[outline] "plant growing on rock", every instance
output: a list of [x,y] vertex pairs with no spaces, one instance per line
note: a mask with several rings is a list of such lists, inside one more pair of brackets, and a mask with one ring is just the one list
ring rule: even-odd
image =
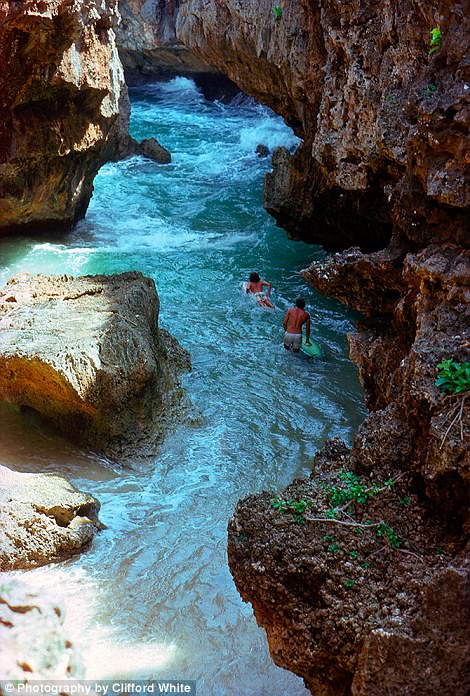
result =
[[276,496],[273,501],[272,504],[273,509],[278,510],[282,514],[288,512],[292,513],[295,521],[300,524],[305,524],[306,520],[303,514],[305,512],[307,505],[307,501],[299,501],[295,502],[292,500],[285,501]]
[[464,392],[470,388],[470,362],[464,362],[460,364],[448,358],[437,365],[438,377],[434,384],[445,391],[455,395]]
[[431,37],[429,47],[429,55],[433,54],[434,52],[438,50],[442,42],[442,34],[439,27],[434,27],[430,32]]
[[394,479],[390,478],[380,487],[375,484],[368,486],[361,484],[357,475],[353,472],[347,471],[343,471],[340,475],[341,480],[345,483],[344,487],[332,486],[324,486],[326,496],[331,505],[335,508],[344,504],[355,503],[366,504],[370,498],[376,495],[395,483]]
[[283,12],[282,8],[274,4],[273,8],[274,16],[274,20],[275,24],[279,24],[282,18]]
[[429,83],[425,89],[424,92],[426,98],[431,98],[433,95],[437,90],[437,86],[433,83]]
[[376,531],[377,537],[383,537],[387,538],[392,548],[395,549],[399,548],[401,545],[401,540],[391,527],[384,523],[380,523],[378,526]]

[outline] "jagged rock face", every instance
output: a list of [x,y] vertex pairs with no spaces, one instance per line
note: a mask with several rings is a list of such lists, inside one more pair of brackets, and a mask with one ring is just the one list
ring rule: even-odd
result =
[[[248,93],[280,113],[305,141],[294,156],[284,151],[274,161],[274,172],[266,177],[265,206],[292,235],[336,250],[355,244],[365,250],[380,249],[393,234],[412,245],[421,245],[435,239],[463,240],[466,228],[465,209],[470,203],[468,180],[465,169],[469,114],[467,91],[468,19],[465,3],[434,0],[425,4],[399,0],[352,2],[300,0],[294,3],[279,3],[283,14],[277,23],[271,0],[189,0],[181,5],[176,24],[176,35],[200,57],[220,69]],[[430,29],[439,26],[444,40],[438,50],[429,56]]]
[[339,254],[325,262],[315,263],[303,273],[305,278],[319,290],[365,313],[367,320],[361,324],[362,333],[349,335],[350,353],[359,368],[360,378],[366,393],[366,402],[371,414],[360,427],[352,453],[360,469],[371,471],[383,470],[385,466],[414,473],[416,483],[438,507],[447,522],[470,528],[470,462],[468,458],[470,410],[464,395],[451,396],[436,387],[437,365],[449,357],[460,363],[468,360],[470,341],[469,279],[470,253],[454,245],[431,246],[416,254],[408,254],[404,260],[390,250],[365,256],[357,249]]
[[[63,627],[63,612],[56,602],[44,592],[32,592],[16,579],[2,582],[0,586],[0,680],[17,680],[21,682],[40,679],[67,680],[84,678],[85,672],[81,660],[67,636]],[[0,694],[9,693],[4,684],[0,684]]]
[[[354,482],[371,495],[366,502],[354,501],[337,505],[337,513],[332,517],[335,491],[345,491],[348,485],[345,473],[352,470],[353,463],[346,447],[339,442],[327,442],[323,451],[317,455],[310,478],[297,480],[278,495],[281,500],[307,503],[301,523],[293,511],[276,509],[274,494],[253,495],[239,502],[229,526],[228,549],[230,569],[242,598],[251,603],[258,622],[266,631],[272,656],[277,664],[301,675],[314,696],[374,696],[407,694],[417,696],[432,693],[450,693],[463,696],[468,692],[469,659],[466,647],[470,638],[468,597],[469,569],[467,545],[446,532],[412,489],[410,477],[403,474],[392,482],[379,471],[359,473]],[[380,522],[388,526],[390,536],[379,527]]]
[[98,518],[99,502],[91,496],[76,489],[64,479],[56,475],[19,473],[0,466],[0,571],[27,569],[64,559],[80,552],[90,544],[96,531],[103,528]]
[[114,28],[118,17],[116,0],[84,0],[27,0],[20,3],[0,2],[0,106],[2,114],[0,122],[0,232],[23,230],[29,227],[34,231],[68,228],[85,212],[92,193],[94,177],[106,158],[105,150],[110,148],[108,137],[118,114],[118,106],[124,77],[115,42]]
[[182,396],[178,375],[189,368],[189,356],[168,333],[158,328],[159,301],[154,282],[136,272],[108,276],[88,276],[74,279],[66,276],[14,276],[0,293],[0,397],[14,403],[31,407],[53,422],[64,434],[77,441],[101,448],[117,447],[118,443],[137,444],[145,439],[158,440],[179,412],[178,405]]
[[122,22],[117,32],[119,50],[126,73],[128,84],[136,83],[147,77],[162,77],[183,74],[218,72],[204,61],[198,58],[195,53],[187,48],[176,38],[175,29],[176,20],[180,5],[180,0],[121,0],[119,4],[122,18]]

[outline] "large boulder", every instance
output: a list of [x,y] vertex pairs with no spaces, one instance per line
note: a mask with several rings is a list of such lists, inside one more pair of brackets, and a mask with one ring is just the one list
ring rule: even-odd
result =
[[154,282],[136,271],[118,275],[81,277],[20,275],[12,278],[0,293],[0,397],[10,402],[33,408],[48,419],[73,440],[99,448],[122,448],[126,443],[136,445],[144,439],[159,440],[167,427],[176,418],[182,393],[178,378],[180,372],[189,368],[189,356],[168,333],[158,328],[159,301]]
[[0,467],[0,571],[32,568],[63,559],[80,552],[90,544],[96,531],[103,527],[98,518],[99,502],[91,496],[76,489],[63,478],[49,474],[35,474],[14,472],[4,467]]
[[[84,677],[84,668],[80,659],[64,630],[63,623],[63,610],[44,591],[38,592],[30,590],[15,579],[3,581],[0,587],[0,680],[16,680],[54,679],[58,680],[79,679]],[[0,681],[0,694],[10,693]]]
[[93,191],[93,179],[113,148],[110,144],[124,86],[124,75],[116,46],[114,29],[119,20],[116,0],[71,0],[28,0],[20,3],[0,1],[0,113],[0,232],[30,229],[34,231],[69,228],[76,220],[84,215]]

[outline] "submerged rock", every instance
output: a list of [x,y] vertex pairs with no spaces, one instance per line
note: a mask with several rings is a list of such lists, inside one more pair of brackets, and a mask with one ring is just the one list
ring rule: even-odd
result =
[[30,568],[61,560],[80,552],[90,544],[96,531],[103,527],[98,518],[100,503],[91,496],[76,489],[62,477],[46,474],[17,473],[0,466],[0,571]]
[[171,162],[171,153],[165,148],[154,138],[143,139],[140,143],[130,136],[129,135],[121,152],[119,159],[130,157],[136,155],[140,155],[152,160],[160,164],[167,164]]
[[[43,591],[32,591],[16,579],[5,579],[0,586],[0,680],[13,680],[26,681],[44,679],[58,680],[83,679],[85,675],[84,666],[63,628],[63,610]],[[0,685],[0,693],[5,694],[9,692]]]
[[266,145],[262,144],[258,144],[255,150],[256,154],[261,158],[265,158],[265,157],[269,156],[270,152],[269,148]]
[[27,0],[23,2],[0,2],[0,110],[2,114],[0,121],[0,233],[29,229],[36,231],[69,228],[78,219],[84,215],[92,194],[94,177],[113,148],[109,141],[112,128],[118,115],[120,98],[124,84],[123,70],[117,51],[113,29],[119,18],[116,0],[73,2],[59,0]]
[[158,328],[159,301],[154,281],[135,271],[118,275],[81,277],[20,275],[12,278],[0,293],[0,397],[14,403],[31,407],[47,418],[62,432],[73,440],[102,449],[121,449],[144,442],[158,442],[167,428],[178,417],[182,394],[178,375],[190,366],[188,353],[166,332]]

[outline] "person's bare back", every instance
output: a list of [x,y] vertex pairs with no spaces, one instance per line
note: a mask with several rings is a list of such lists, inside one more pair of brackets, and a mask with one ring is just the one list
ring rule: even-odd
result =
[[257,282],[250,282],[247,284],[247,288],[246,292],[255,294],[263,292],[263,287],[268,285],[269,284],[264,281],[261,281]]
[[286,314],[283,321],[284,333],[284,347],[288,350],[292,349],[294,353],[298,353],[301,347],[302,341],[302,328],[305,323],[306,335],[306,343],[310,346],[310,315],[304,309],[306,301],[302,298],[296,299],[296,307],[289,309]]
[[294,334],[300,334],[302,331],[302,326],[310,319],[310,315],[305,311],[297,307],[289,309],[286,315],[285,320],[285,328],[286,332]]
[[[274,310],[274,306],[270,300],[270,296],[271,286],[269,282],[260,279],[258,273],[254,272],[250,274],[249,282],[246,285],[246,294],[254,294],[257,298],[259,306],[268,307]],[[267,295],[264,294],[264,287],[267,287]]]

